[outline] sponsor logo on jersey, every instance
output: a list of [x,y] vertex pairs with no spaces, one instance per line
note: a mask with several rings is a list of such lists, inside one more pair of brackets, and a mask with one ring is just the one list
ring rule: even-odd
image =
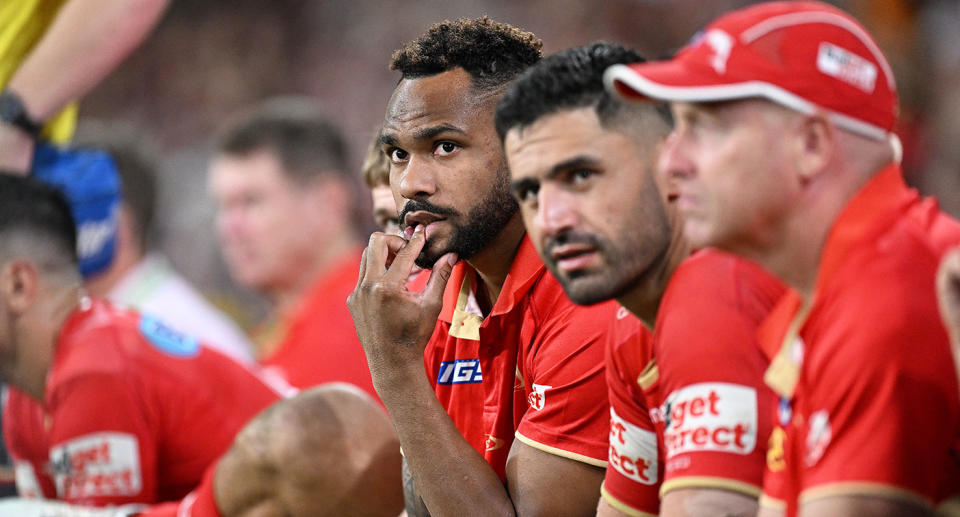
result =
[[829,420],[829,416],[826,410],[819,410],[810,415],[806,441],[806,456],[805,460],[808,466],[814,466],[822,457],[826,449],[829,445],[832,439],[832,430]]
[[780,427],[786,427],[792,419],[793,414],[792,405],[789,399],[784,397],[780,397],[778,405],[777,414]]
[[38,498],[43,498],[44,495],[31,462],[14,460],[13,463],[17,493],[20,497],[33,499]]
[[536,384],[532,384],[532,390],[527,397],[529,406],[533,409],[538,411],[543,409],[546,403],[546,391],[552,388],[552,386]]
[[670,394],[661,410],[665,421],[664,440],[668,459],[678,454],[697,451],[714,451],[747,454],[755,450],[757,438],[757,397],[755,388],[726,383],[699,383],[682,388]]
[[440,366],[437,381],[437,385],[447,385],[473,383],[482,383],[482,373],[479,359],[460,359],[452,361],[443,361]]
[[134,435],[114,432],[102,432],[89,434],[64,442],[51,449],[50,460],[58,498],[63,499],[78,499],[108,496],[137,496],[142,490],[142,477],[140,467],[138,441]]
[[608,461],[619,472],[628,478],[642,484],[653,485],[658,482],[657,436],[654,432],[644,429],[629,422],[622,418],[611,407],[611,413]]
[[499,449],[503,447],[506,442],[502,439],[498,438],[488,433],[487,438],[485,444],[485,451],[491,451]]
[[143,315],[140,320],[139,328],[142,335],[159,350],[167,354],[177,357],[185,358],[197,355],[200,350],[199,342],[195,338],[187,336],[173,329],[154,317]]
[[630,313],[625,307],[622,306],[618,308],[616,315],[616,319],[619,320],[626,318]]

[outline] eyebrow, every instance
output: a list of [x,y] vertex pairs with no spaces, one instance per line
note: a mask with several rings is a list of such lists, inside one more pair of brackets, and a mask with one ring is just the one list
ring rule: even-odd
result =
[[600,161],[593,157],[586,155],[579,155],[559,163],[553,166],[546,175],[546,179],[552,179],[564,172],[573,169],[588,167],[593,167],[600,163]]
[[463,130],[449,123],[444,123],[438,125],[424,128],[417,130],[413,136],[415,140],[426,140],[431,139],[442,133],[449,132],[453,132],[462,134],[466,134]]

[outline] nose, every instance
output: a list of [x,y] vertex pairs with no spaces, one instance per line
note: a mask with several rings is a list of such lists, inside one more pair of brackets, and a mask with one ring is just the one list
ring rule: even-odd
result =
[[694,171],[693,163],[689,155],[688,145],[681,133],[674,131],[664,140],[658,159],[657,168],[658,174],[661,178],[661,183],[666,185],[668,192],[675,190],[674,185],[677,180],[690,177]]
[[430,165],[428,160],[419,159],[415,156],[411,156],[409,160],[402,169],[398,171],[395,184],[400,195],[406,199],[416,199],[429,197],[436,193],[437,186],[435,180],[436,176]]
[[538,195],[535,223],[543,235],[552,237],[575,228],[579,220],[575,201],[570,194],[548,184],[541,185]]

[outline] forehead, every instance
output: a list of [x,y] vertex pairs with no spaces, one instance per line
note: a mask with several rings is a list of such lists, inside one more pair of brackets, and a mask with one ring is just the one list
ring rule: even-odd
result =
[[635,152],[644,144],[626,133],[602,126],[593,107],[561,111],[544,116],[525,128],[513,128],[507,133],[504,144],[513,179],[549,176],[555,168],[579,159],[588,158],[593,161],[620,161],[640,156]]
[[479,126],[492,126],[492,96],[477,91],[473,88],[470,76],[464,69],[459,68],[431,76],[402,80],[394,91],[388,104],[381,134],[395,139],[411,137],[418,129],[446,124],[465,130]]
[[260,150],[244,155],[236,155],[222,154],[217,156],[212,160],[208,179],[211,190],[215,193],[227,193],[237,190],[265,190],[288,186],[289,182],[282,170],[282,165],[276,154],[268,150]]

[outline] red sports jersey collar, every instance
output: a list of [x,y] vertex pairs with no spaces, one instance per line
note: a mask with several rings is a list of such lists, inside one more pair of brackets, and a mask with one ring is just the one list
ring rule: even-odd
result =
[[[514,258],[498,298],[490,314],[492,316],[509,313],[527,293],[532,286],[545,272],[545,267],[528,237],[525,235]],[[465,261],[460,261],[454,267],[444,293],[443,307],[439,319],[451,324],[457,316],[456,313],[464,311],[466,299],[461,299],[461,289],[465,280],[471,281],[470,290],[475,293],[476,271]]]
[[905,184],[900,167],[896,164],[890,164],[874,176],[848,203],[834,222],[825,243],[819,266],[814,299],[823,286],[830,283],[842,263],[851,251],[872,240],[874,235],[887,229],[894,220],[919,197],[918,193]]

